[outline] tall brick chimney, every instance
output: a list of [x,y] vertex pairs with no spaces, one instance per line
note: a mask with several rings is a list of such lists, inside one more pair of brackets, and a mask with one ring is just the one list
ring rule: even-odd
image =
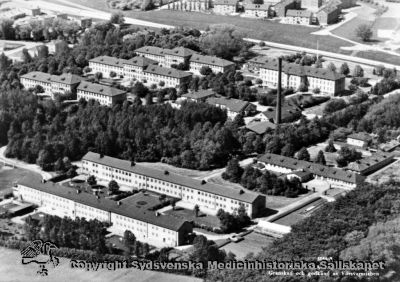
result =
[[280,124],[281,122],[281,117],[282,99],[282,59],[280,56],[278,59],[278,80],[277,95],[276,112],[276,116],[275,121],[276,119],[276,124]]

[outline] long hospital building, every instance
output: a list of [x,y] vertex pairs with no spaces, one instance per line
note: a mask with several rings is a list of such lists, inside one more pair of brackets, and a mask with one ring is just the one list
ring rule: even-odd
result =
[[[331,70],[322,68],[318,68],[307,66],[302,66],[298,64],[284,62],[282,68],[282,87],[289,88],[294,88],[296,91],[303,82],[311,92],[313,89],[319,89],[321,94],[333,96],[337,95],[345,90],[345,76]],[[278,84],[278,61],[274,59],[267,59],[259,67],[260,71],[259,75],[265,85],[269,87],[276,88]]]
[[249,191],[229,188],[176,174],[171,172],[154,169],[123,160],[106,156],[102,156],[96,153],[90,152],[82,158],[82,172],[87,175],[94,175],[97,179],[105,181],[115,180],[121,185],[138,189],[142,189],[164,194],[176,198],[189,205],[198,204],[202,212],[212,214],[216,214],[220,208],[228,212],[233,213],[242,205],[246,208],[247,214],[251,217],[258,215],[265,207],[266,196]]
[[187,237],[193,230],[193,225],[189,222],[172,216],[160,214],[155,212],[139,208],[129,203],[129,197],[119,201],[116,201],[88,193],[75,188],[67,187],[51,182],[46,182],[36,177],[27,177],[19,181],[15,193],[21,200],[33,203],[49,211],[47,213],[69,217],[74,219],[78,217],[90,220],[96,219],[111,224],[114,232],[119,235],[123,236],[124,231],[129,230],[134,234],[139,241],[148,243],[157,247],[173,247],[183,245],[187,242]]

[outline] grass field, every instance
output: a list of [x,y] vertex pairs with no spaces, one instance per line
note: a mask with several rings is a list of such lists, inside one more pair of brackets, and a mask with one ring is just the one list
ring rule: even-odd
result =
[[[345,54],[349,52],[338,49],[342,46],[351,46],[351,44],[345,41],[329,36],[312,35],[311,33],[317,31],[316,27],[311,27],[296,25],[285,25],[274,22],[250,19],[237,16],[231,16],[211,15],[202,13],[161,10],[155,10],[146,12],[128,11],[123,12],[125,15],[132,18],[177,26],[183,26],[192,27],[204,30],[210,25],[215,24],[229,24],[234,25],[247,37],[294,45],[309,48],[317,49],[317,39],[319,43],[320,50],[335,52],[339,52]],[[84,5],[91,8],[109,12],[113,12],[117,11],[108,8],[105,0],[93,1],[95,0],[68,0],[74,3]]]
[[398,161],[377,172],[367,177],[367,182],[378,184],[381,184],[388,181],[392,179],[396,181],[400,181],[400,172],[399,174],[400,168],[400,161]]
[[27,281],[34,282],[51,282],[55,281],[60,282],[67,282],[71,281],[80,282],[87,282],[91,281],[102,282],[116,281],[125,282],[131,281],[140,282],[146,282],[150,281],[155,282],[180,282],[203,281],[200,279],[191,277],[174,275],[170,274],[132,269],[126,269],[111,271],[107,270],[89,271],[82,269],[71,269],[69,262],[71,260],[60,258],[60,264],[55,268],[49,265],[48,266],[48,276],[41,276],[35,273],[39,268],[35,263],[24,265],[21,264],[21,256],[19,251],[0,248],[0,281],[5,282],[23,282]]
[[26,170],[20,169],[19,168],[13,169],[8,167],[4,168],[0,165],[0,190],[5,190],[3,189],[11,188],[14,182],[24,177],[29,175],[33,175],[35,173]]
[[360,51],[358,52],[357,53],[357,57],[374,60],[381,61],[387,63],[398,65],[400,65],[400,54],[397,56],[389,54],[383,52],[375,51]]

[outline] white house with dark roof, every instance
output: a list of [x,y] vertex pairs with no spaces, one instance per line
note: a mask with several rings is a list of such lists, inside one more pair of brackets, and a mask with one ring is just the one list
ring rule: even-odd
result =
[[243,4],[244,10],[243,16],[248,17],[263,18],[267,18],[274,15],[274,13],[272,9],[273,3],[271,3],[265,2],[264,4],[260,4],[246,3]]
[[231,213],[236,211],[242,205],[246,208],[247,214],[251,217],[257,216],[265,207],[265,203],[266,199],[264,195],[242,189],[235,189],[176,174],[168,171],[163,171],[143,166],[141,164],[101,155],[93,152],[88,152],[82,159],[82,172],[87,175],[94,175],[97,179],[105,181],[115,180],[121,185],[135,189],[142,189],[152,191],[181,199],[181,201],[188,205],[193,205],[198,204],[202,212],[212,214],[216,214],[219,209],[223,209]]
[[[295,104],[292,102],[288,101],[284,101],[282,104],[281,111],[281,122],[283,123],[287,123],[295,121],[301,118],[302,114],[302,110]],[[256,115],[254,118],[258,120],[263,122],[267,121],[275,124],[276,122],[276,107],[268,107],[266,110]]]
[[103,78],[104,77],[110,78],[110,73],[113,72],[118,76],[120,77],[124,75],[124,65],[126,62],[126,60],[108,56],[100,56],[89,60],[89,68],[91,68],[93,73],[95,73],[99,72],[103,74]]
[[287,174],[296,171],[303,171],[312,173],[315,178],[318,179],[324,180],[329,183],[333,187],[348,189],[352,189],[355,188],[365,180],[365,177],[352,171],[348,171],[338,168],[330,167],[315,163],[284,156],[268,153],[259,158],[256,167],[261,170],[269,170],[269,171]]
[[235,63],[234,63],[230,61],[213,56],[208,56],[197,54],[193,54],[190,59],[190,71],[196,74],[200,74],[200,71],[202,67],[209,67],[215,73],[224,73],[230,70],[235,70]]
[[50,74],[36,71],[34,71],[21,76],[20,79],[22,85],[27,89],[33,88],[39,85],[44,89],[44,93],[50,95],[52,94],[51,87],[51,76]]
[[219,14],[223,15],[232,14],[237,12],[238,2],[237,0],[214,0],[213,3],[213,11],[215,14]]
[[42,86],[44,90],[44,94],[50,95],[54,100],[54,94],[58,93],[60,94],[64,94],[69,92],[76,95],[76,91],[79,84],[83,79],[79,76],[68,73],[64,73],[60,75],[51,75],[46,73],[35,71],[22,75],[20,79],[23,86],[27,89],[33,88],[37,85]]
[[[282,71],[282,87],[288,88],[290,87],[297,89],[303,83],[307,86],[310,91],[318,88],[322,94],[333,96],[337,95],[345,90],[345,76],[336,72],[332,71],[328,69],[311,67],[309,66],[302,66],[298,64],[283,62]],[[268,87],[277,88],[278,82],[278,61],[275,59],[270,59],[260,66],[260,72],[259,76],[263,80],[263,84]]]
[[153,84],[159,84],[162,80],[165,84],[165,87],[176,87],[186,82],[191,78],[192,74],[187,72],[178,70],[173,68],[167,68],[154,65],[149,65],[144,71],[144,77],[147,81],[147,83]]
[[73,219],[80,218],[84,218],[87,220],[97,220],[111,224],[112,231],[118,235],[122,236],[126,230],[131,231],[139,241],[161,248],[164,247],[174,247],[184,245],[187,241],[188,235],[193,232],[193,225],[186,220],[152,211],[139,207],[131,202],[135,195],[129,197],[119,201],[112,200],[105,197],[86,192],[82,189],[71,187],[66,187],[56,183],[46,182],[40,179],[36,176],[29,176],[19,181],[17,187],[14,189],[15,195],[23,201],[36,204],[48,213],[59,216],[65,216]]
[[157,65],[158,63],[157,61],[150,59],[149,59],[145,57],[137,56],[129,60],[125,60],[123,68],[124,77],[128,78],[132,80],[133,79],[141,80],[145,78],[145,76],[144,72],[147,67],[153,65]]
[[287,10],[286,16],[283,20],[284,23],[290,24],[309,25],[311,24],[312,20],[312,12],[308,10],[302,10],[291,9]]
[[161,65],[159,66],[163,66],[165,62],[165,51],[167,50],[159,47],[151,46],[145,46],[135,50],[135,52],[138,56],[142,56],[152,60],[156,61]]
[[347,136],[347,144],[364,148],[369,146],[372,140],[372,138],[368,133],[362,132],[358,132],[360,133],[353,133]]
[[83,99],[88,100],[92,99],[98,101],[101,105],[112,106],[117,103],[122,102],[126,100],[126,91],[111,87],[99,84],[90,83],[85,81],[80,84],[77,89],[77,96],[78,100]]
[[176,47],[173,49],[165,49],[165,57],[163,65],[165,67],[170,68],[174,65],[176,66],[180,64],[189,64],[189,60],[190,58],[195,52],[190,49],[182,47]]
[[256,106],[252,104],[247,101],[245,101],[237,99],[222,97],[212,97],[207,99],[207,103],[213,105],[222,109],[226,109],[227,113],[229,119],[233,120],[238,114],[242,114],[245,117],[250,115],[256,112]]

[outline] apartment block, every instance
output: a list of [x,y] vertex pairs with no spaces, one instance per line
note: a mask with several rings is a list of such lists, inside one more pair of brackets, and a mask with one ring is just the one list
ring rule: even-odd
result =
[[242,205],[246,208],[247,214],[252,217],[258,215],[265,207],[265,196],[254,192],[236,189],[231,189],[226,187],[176,174],[168,171],[163,171],[143,166],[137,163],[101,155],[93,152],[89,152],[82,158],[82,172],[87,175],[94,175],[97,179],[105,181],[115,180],[121,185],[135,189],[152,191],[176,198],[189,205],[197,204],[202,212],[212,214],[216,214],[219,209],[223,209],[231,213],[236,211]]
[[82,82],[78,87],[77,92],[77,96],[78,100],[83,99],[88,100],[92,99],[98,101],[102,105],[108,106],[112,106],[117,103],[120,103],[126,100],[126,91],[111,87],[103,85],[86,82]]
[[51,214],[65,216],[73,219],[78,218],[94,219],[111,224],[114,232],[118,235],[123,236],[125,230],[130,230],[136,237],[140,241],[160,248],[165,247],[175,247],[185,244],[187,237],[193,230],[192,224],[185,220],[151,211],[142,209],[129,203],[132,196],[119,201],[115,201],[107,198],[94,195],[72,187],[67,187],[51,182],[46,182],[36,177],[28,177],[19,181],[15,193],[21,200],[32,203],[44,208]]
[[212,56],[208,56],[197,54],[193,54],[190,59],[190,71],[196,74],[200,74],[200,71],[202,67],[208,67],[215,73],[223,73],[231,70],[235,70],[235,63],[234,63],[230,61]]
[[[344,91],[345,89],[345,76],[336,72],[327,69],[310,67],[311,66],[302,66],[298,64],[290,63],[283,63],[282,80],[282,87],[298,89],[301,83],[304,83],[308,88],[311,91],[317,88],[320,89],[320,93],[325,95],[334,96]],[[272,59],[265,62],[260,68],[260,77],[265,85],[269,87],[276,88],[278,84],[278,60]]]

